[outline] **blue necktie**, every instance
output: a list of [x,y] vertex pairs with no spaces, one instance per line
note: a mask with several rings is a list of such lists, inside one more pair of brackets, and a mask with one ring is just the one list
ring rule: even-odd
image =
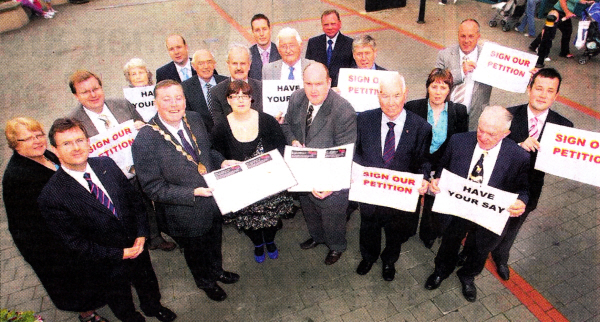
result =
[[388,122],[387,124],[389,128],[389,129],[386,135],[384,147],[383,157],[385,165],[388,166],[392,160],[394,156],[395,152],[395,135],[394,131],[395,123],[393,122]]
[[328,41],[327,54],[327,66],[329,66],[331,61],[332,53],[332,46],[333,42],[330,38]]
[[290,66],[290,68],[289,66],[290,72],[288,76],[288,80],[294,80],[294,76],[293,71],[294,71],[294,67]]
[[102,189],[95,184],[93,182],[89,173],[85,172],[83,176],[84,178],[88,183],[90,190],[91,194],[95,196],[98,200],[112,212],[114,216],[118,218],[118,214],[117,213],[114,205],[108,197],[103,191]]
[[181,129],[177,132],[181,140],[182,145],[184,149],[194,160],[194,161],[198,162],[198,158],[193,148],[190,144],[185,138],[184,134],[183,133],[183,129],[182,131]]
[[182,68],[181,70],[183,77],[182,81],[184,81],[190,78],[189,72],[187,67]]

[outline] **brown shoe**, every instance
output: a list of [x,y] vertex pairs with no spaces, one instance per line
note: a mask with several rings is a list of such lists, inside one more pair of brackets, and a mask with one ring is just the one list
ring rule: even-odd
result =
[[331,265],[335,263],[339,260],[342,255],[342,252],[341,252],[330,250],[325,260],[325,264],[327,265]]

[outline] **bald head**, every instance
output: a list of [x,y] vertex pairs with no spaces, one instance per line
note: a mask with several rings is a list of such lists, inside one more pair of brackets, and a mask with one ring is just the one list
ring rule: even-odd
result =
[[196,71],[199,77],[203,79],[205,82],[209,82],[213,75],[215,67],[216,62],[211,52],[205,49],[197,50],[193,55],[191,64]]
[[182,36],[177,34],[174,34],[167,37],[166,42],[166,46],[169,54],[172,60],[177,64],[181,66],[185,66],[189,58],[188,55],[188,47],[185,40]]
[[487,150],[491,149],[497,145],[500,141],[510,134],[510,127],[513,116],[507,109],[501,106],[487,106],[480,116],[477,131],[477,138],[480,148]]
[[395,120],[401,113],[403,109],[406,98],[406,88],[404,78],[401,74],[396,73],[391,75],[387,75],[381,78],[379,83],[380,87],[378,95],[379,100],[382,111],[390,120]]

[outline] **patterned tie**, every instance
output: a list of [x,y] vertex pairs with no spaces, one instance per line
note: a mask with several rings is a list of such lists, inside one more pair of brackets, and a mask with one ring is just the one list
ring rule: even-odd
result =
[[261,55],[263,66],[269,63],[269,52],[265,50],[266,51],[263,51]]
[[182,76],[182,81],[184,81],[190,78],[189,72],[187,67],[185,67],[181,69],[181,71],[183,78]]
[[483,162],[484,158],[488,153],[488,151],[483,151],[480,158],[479,159],[475,165],[468,179],[471,181],[478,183],[482,183],[483,181],[484,170],[483,169]]
[[108,117],[104,114],[100,114],[98,117],[102,122],[103,120],[106,129],[108,129],[112,127],[112,125]]
[[309,104],[309,105],[306,118],[306,128],[305,133],[309,133],[308,132],[313,120],[312,118],[312,114],[314,110],[314,108],[312,104]]
[[194,160],[194,161],[198,162],[198,158],[196,153],[193,148],[190,144],[186,139],[182,130],[181,129],[177,132],[181,140],[182,145],[184,149]]
[[330,38],[328,41],[328,45],[326,53],[327,55],[327,66],[329,67],[331,61],[332,53],[332,46],[333,42]]
[[389,128],[385,138],[383,157],[385,165],[388,166],[392,160],[394,156],[395,152],[395,137],[394,128],[396,124],[393,122],[388,122],[387,124]]
[[118,218],[118,214],[117,213],[114,205],[108,197],[103,191],[102,189],[95,184],[93,182],[89,173],[85,172],[83,176],[84,178],[88,183],[90,190],[91,194],[95,196],[98,200],[112,212],[114,216]]
[[[463,80],[463,82],[455,86],[453,92],[453,102],[461,104],[465,101],[465,97],[467,81],[468,76],[466,74]],[[468,61],[468,56],[464,55],[462,60],[461,67],[462,69],[462,64],[466,61]]]
[[290,71],[290,72],[288,76],[288,80],[293,80],[295,79],[294,76],[293,72],[295,68],[292,66],[289,67]]
[[536,139],[536,141],[539,137],[540,132],[538,126],[539,120],[537,117],[537,116],[530,119],[530,123],[531,125],[529,129],[529,136]]
[[205,88],[206,86],[207,91],[206,100],[208,109],[210,113],[212,120],[213,118],[213,123],[215,122],[213,113],[212,108],[212,99],[211,92],[210,90],[212,86],[210,83],[206,83]]

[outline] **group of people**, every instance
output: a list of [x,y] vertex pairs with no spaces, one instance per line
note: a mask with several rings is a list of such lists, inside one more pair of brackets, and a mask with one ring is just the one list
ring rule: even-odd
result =
[[[79,312],[81,321],[107,321],[93,311],[106,303],[121,321],[145,321],[134,305],[130,285],[135,286],[143,314],[164,321],[173,321],[178,316],[160,303],[160,289],[147,251],[152,247],[167,250],[177,247],[162,238],[161,232],[169,236],[180,246],[195,283],[212,301],[226,300],[226,292],[218,283],[235,284],[241,277],[222,268],[222,225],[231,223],[250,238],[255,262],[279,258],[275,234],[283,227],[282,219],[294,212],[294,203],[300,204],[309,236],[299,247],[307,250],[323,244],[329,249],[324,261],[328,266],[337,262],[346,250],[346,211],[351,208],[347,190],[294,193],[282,192],[259,201],[235,213],[222,215],[202,175],[286,146],[318,148],[355,144],[354,161],[361,165],[424,175],[419,206],[414,213],[361,202],[360,252],[362,259],[355,272],[365,276],[381,258],[383,280],[393,281],[402,244],[418,232],[426,248],[431,248],[438,237],[442,238],[433,273],[425,282],[426,289],[436,289],[461,260],[464,266],[457,272],[466,300],[476,300],[475,276],[480,273],[491,251],[500,277],[509,279],[508,253],[528,213],[534,209],[542,189],[544,173],[532,169],[545,123],[549,122],[573,127],[572,123],[550,109],[560,90],[561,76],[555,69],[535,70],[528,87],[529,103],[511,108],[488,106],[492,87],[472,80],[478,54],[479,24],[470,18],[459,25],[458,44],[441,50],[426,83],[426,98],[408,102],[404,77],[398,73],[382,77],[378,94],[380,108],[358,113],[335,89],[340,68],[384,69],[376,64],[377,48],[375,40],[366,34],[353,39],[342,34],[339,12],[329,9],[320,16],[324,34],[309,39],[305,58],[301,58],[302,38],[293,28],[283,28],[272,44],[269,18],[259,13],[252,18],[251,25],[256,44],[251,47],[233,43],[226,57],[230,78],[216,74],[214,57],[209,50],[197,50],[190,59],[186,42],[181,35],[169,35],[165,44],[172,61],[156,70],[154,97],[155,116],[145,119],[124,99],[105,99],[101,78],[89,71],[78,70],[68,79],[71,91],[80,104],[69,117],[56,119],[47,135],[54,152],[49,152],[42,124],[24,116],[7,122],[6,137],[14,152],[3,177],[3,191],[10,231],[19,250],[35,271],[58,309]],[[511,216],[501,236],[463,219],[431,211],[442,169],[482,184],[518,194],[518,200],[508,209]],[[89,138],[131,119],[139,131],[131,148],[134,166],[123,171],[109,157],[89,157]],[[304,85],[291,95],[286,114],[271,116],[262,111],[262,79],[296,80]],[[133,59],[124,66],[124,75],[131,87],[152,85],[152,74],[141,59]],[[466,235],[468,240],[459,255],[461,241]],[[385,233],[385,247],[381,249],[382,229]]]

